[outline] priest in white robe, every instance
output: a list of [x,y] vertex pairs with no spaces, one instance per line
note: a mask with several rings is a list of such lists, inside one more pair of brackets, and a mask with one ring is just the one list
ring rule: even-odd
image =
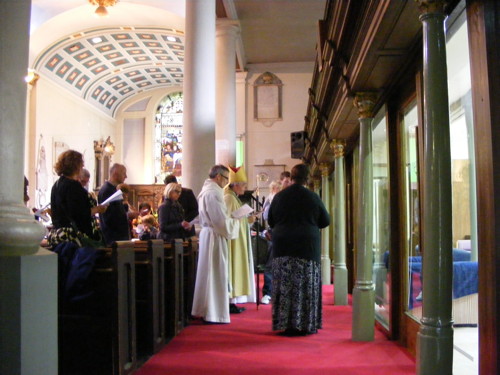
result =
[[223,194],[223,187],[228,184],[229,169],[222,165],[216,165],[209,171],[209,179],[206,180],[198,197],[199,209],[199,221],[201,228],[199,239],[199,254],[197,272],[192,311],[192,316],[202,318],[205,322],[214,323],[230,323],[229,300],[228,259],[228,249],[227,240],[237,237],[239,226],[239,221],[228,216]]

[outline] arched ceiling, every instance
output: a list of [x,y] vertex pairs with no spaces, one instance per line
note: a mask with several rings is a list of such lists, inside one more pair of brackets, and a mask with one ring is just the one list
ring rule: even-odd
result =
[[65,37],[53,44],[37,57],[33,65],[34,70],[95,106],[112,117],[121,102],[134,95],[148,89],[173,86],[183,86],[184,36],[182,32],[174,29],[153,27],[109,27],[82,31]]
[[[32,15],[30,45],[30,68],[35,69],[41,76],[61,86],[110,116],[114,117],[122,102],[143,91],[170,86],[182,86],[184,74],[184,28],[186,0],[119,0],[115,6],[108,8],[109,17],[99,18],[94,16],[95,6],[90,5],[88,0],[32,0]],[[240,21],[242,37],[237,41],[237,70],[245,69],[245,61],[253,63],[300,62],[315,61],[315,46],[317,35],[317,20],[322,17],[325,0],[276,0],[259,2],[254,0],[216,0],[216,18],[236,19]]]
[[183,0],[121,0],[114,6],[108,8],[109,17],[101,18],[94,16],[95,6],[90,5],[87,0],[33,0],[30,45],[30,67],[42,77],[53,82],[112,117],[124,101],[143,91],[171,86],[182,87],[184,72],[184,12],[185,4]]

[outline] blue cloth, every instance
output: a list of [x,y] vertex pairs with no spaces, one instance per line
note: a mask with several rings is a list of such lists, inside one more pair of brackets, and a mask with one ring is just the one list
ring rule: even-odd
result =
[[478,262],[460,261],[462,262],[453,262],[453,297],[454,299],[462,297],[468,295],[473,294],[478,292]]
[[460,249],[453,249],[453,262],[459,262],[470,261],[471,259],[471,252],[469,251],[464,250]]
[[[455,299],[478,292],[478,262],[469,262],[471,255],[469,251],[458,249],[453,249],[453,298]],[[419,273],[421,278],[422,266],[422,256],[414,256],[409,258],[410,284],[409,308],[412,309],[415,302],[415,298],[419,291],[413,291],[413,273]]]
[[103,250],[97,250],[91,247],[84,247],[80,248],[75,244],[71,242],[64,242],[57,245],[53,251],[58,254],[59,264],[59,286],[63,299],[70,302],[75,302],[87,298],[93,294],[89,281],[90,275],[94,267],[96,260],[103,254]]

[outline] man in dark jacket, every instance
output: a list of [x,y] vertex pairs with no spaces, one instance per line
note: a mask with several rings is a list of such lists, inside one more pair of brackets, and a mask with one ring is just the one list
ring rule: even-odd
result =
[[[191,222],[195,218],[198,216],[198,203],[193,191],[188,188],[182,187],[182,191],[178,201],[184,210],[184,218],[187,222]],[[171,174],[166,176],[164,180],[165,186],[172,182],[177,183],[176,175]],[[195,227],[193,224],[191,231],[190,236],[195,236]]]
[[[100,225],[107,245],[115,241],[122,240],[130,240],[130,233],[128,220],[124,205],[122,200],[111,202],[105,213],[100,214]],[[110,169],[110,178],[102,186],[99,191],[98,200],[101,203],[117,191],[116,186],[124,182],[127,176],[125,166],[121,164],[115,163]]]

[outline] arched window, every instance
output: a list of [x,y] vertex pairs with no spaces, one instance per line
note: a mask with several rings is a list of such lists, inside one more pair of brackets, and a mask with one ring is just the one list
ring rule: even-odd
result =
[[155,117],[155,175],[157,183],[161,183],[167,175],[174,174],[181,183],[182,167],[182,139],[183,117],[183,92],[174,92],[166,96],[160,103],[157,109]]

